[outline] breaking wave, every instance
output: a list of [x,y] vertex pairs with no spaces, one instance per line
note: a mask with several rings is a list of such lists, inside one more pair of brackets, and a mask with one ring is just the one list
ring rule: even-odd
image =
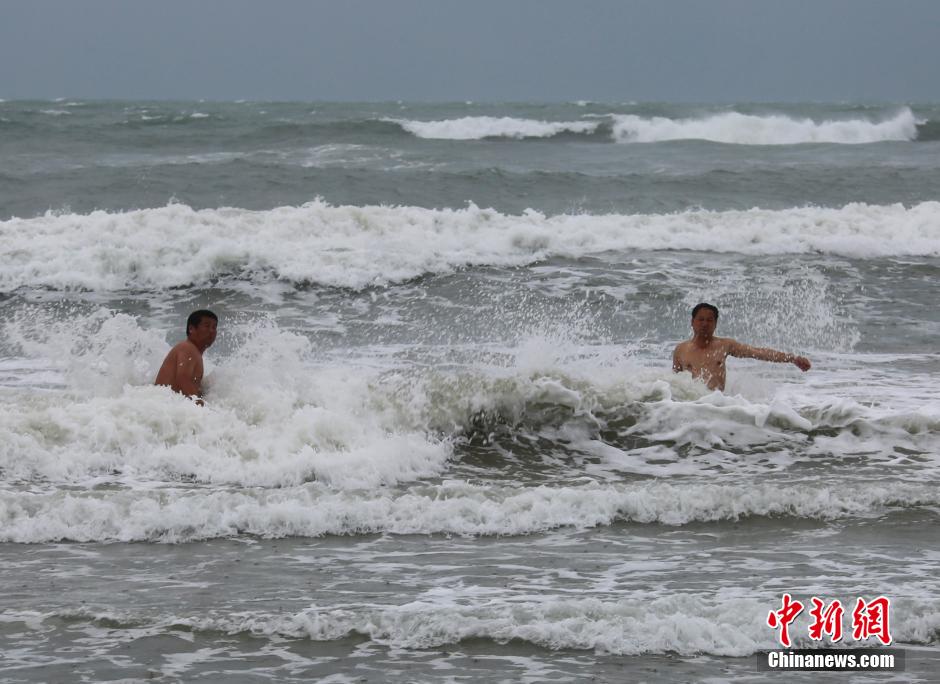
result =
[[565,134],[585,136],[604,135],[609,140],[621,143],[650,143],[683,140],[698,140],[741,145],[790,145],[811,143],[862,144],[890,141],[911,141],[917,139],[919,128],[929,122],[918,120],[910,108],[905,107],[891,117],[879,121],[868,119],[845,119],[817,120],[780,114],[748,114],[732,111],[691,118],[676,118],[627,114],[613,114],[572,121],[551,121],[510,117],[473,116],[430,121],[403,119],[383,119],[420,138],[454,140],[549,138]]
[[614,136],[618,142],[650,143],[678,140],[699,140],[742,145],[788,145],[812,143],[860,144],[888,141],[911,141],[917,137],[919,122],[909,108],[905,108],[892,118],[878,122],[862,119],[815,121],[808,118],[795,118],[783,115],[752,115],[730,112],[693,119],[672,119],[661,117],[646,118],[632,115],[615,115],[613,128]]
[[[33,611],[8,614],[3,620],[39,626],[46,620],[63,618],[141,633],[204,632],[258,637],[335,641],[355,634],[394,648],[428,649],[475,639],[486,639],[502,643],[517,640],[553,650],[575,649],[622,655],[653,653],[702,654],[741,657],[780,646],[764,622],[769,603],[750,597],[730,599],[694,593],[657,597],[623,596],[617,600],[571,597],[525,597],[514,600],[490,595],[474,596],[474,587],[455,587],[436,590],[402,605],[350,604],[343,607],[315,606],[293,613],[242,612],[229,615],[175,615],[147,616],[88,608],[42,613]],[[937,601],[921,602],[901,600],[893,602],[893,636],[898,643],[936,644],[940,621]],[[790,633],[801,632],[810,619],[805,614],[796,621]],[[817,644],[796,636],[796,647],[808,648]]]
[[360,289],[473,266],[522,266],[553,257],[576,258],[608,252],[678,250],[766,255],[820,253],[855,258],[940,255],[940,202],[925,202],[913,206],[852,204],[839,209],[810,207],[781,210],[713,211],[700,210],[669,214],[547,215],[534,211],[511,215],[472,206],[460,210],[378,206],[333,206],[317,200],[301,206],[258,211],[229,208],[196,210],[184,205],[114,213],[96,211],[89,214],[51,213],[32,219],[15,218],[0,222],[0,238],[6,247],[0,255],[0,290],[35,287],[105,291],[175,287],[213,282],[227,277],[259,283],[274,280]]

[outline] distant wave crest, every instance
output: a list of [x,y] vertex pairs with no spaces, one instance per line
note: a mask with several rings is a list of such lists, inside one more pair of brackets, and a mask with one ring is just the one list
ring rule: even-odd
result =
[[892,117],[879,121],[859,118],[853,119],[819,121],[780,114],[755,115],[736,112],[726,112],[694,118],[677,119],[659,116],[645,117],[637,115],[617,114],[576,121],[550,121],[509,117],[474,116],[430,121],[399,119],[383,119],[420,138],[455,140],[549,138],[561,135],[603,135],[607,139],[620,143],[650,143],[683,140],[700,140],[730,144],[751,145],[787,145],[811,143],[862,144],[889,141],[911,141],[918,138],[919,127],[927,123],[917,119],[910,108],[903,108]]
[[420,138],[459,140],[477,140],[487,138],[549,138],[563,133],[586,134],[594,133],[601,124],[597,121],[567,121],[555,122],[507,117],[470,116],[461,118],[432,121],[418,121],[398,119],[385,119],[399,125],[406,131]]
[[632,115],[616,115],[613,128],[614,135],[618,142],[656,142],[694,139],[733,144],[756,145],[787,145],[807,143],[861,144],[888,141],[908,141],[916,139],[918,122],[911,110],[906,107],[892,118],[879,122],[862,119],[834,120],[818,122],[808,118],[799,119],[781,115],[752,115],[730,112],[694,119],[672,119],[660,117],[644,118]]

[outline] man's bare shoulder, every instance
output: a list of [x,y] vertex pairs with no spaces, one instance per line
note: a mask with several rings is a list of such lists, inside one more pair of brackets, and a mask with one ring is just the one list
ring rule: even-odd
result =
[[739,344],[735,339],[729,338],[713,337],[711,345],[713,349],[719,349],[728,353],[735,349]]
[[202,355],[196,345],[188,339],[186,339],[176,344],[171,350],[170,353],[175,355],[178,357],[197,357],[201,358]]

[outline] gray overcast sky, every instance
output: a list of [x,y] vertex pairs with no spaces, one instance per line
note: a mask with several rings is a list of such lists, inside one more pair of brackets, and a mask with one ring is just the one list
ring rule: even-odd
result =
[[940,101],[940,0],[473,0],[267,0],[0,0],[0,98],[79,98],[358,100],[543,100],[792,101],[797,100]]

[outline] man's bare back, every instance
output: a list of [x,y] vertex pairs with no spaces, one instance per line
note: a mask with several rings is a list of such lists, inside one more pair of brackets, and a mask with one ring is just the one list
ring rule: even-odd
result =
[[724,390],[726,379],[726,360],[728,356],[748,358],[781,363],[792,363],[805,372],[811,368],[811,362],[804,357],[767,348],[752,347],[732,339],[715,337],[714,332],[717,325],[718,313],[717,308],[708,304],[699,304],[693,310],[692,324],[693,338],[676,346],[673,356],[673,372],[689,371],[693,377],[702,379],[710,389]]
[[156,385],[168,386],[174,391],[195,399],[201,404],[202,390],[201,385],[204,371],[202,354],[214,342],[217,331],[217,317],[212,312],[201,310],[191,314],[187,323],[187,339],[176,344],[167,355],[157,374],[155,381]]

